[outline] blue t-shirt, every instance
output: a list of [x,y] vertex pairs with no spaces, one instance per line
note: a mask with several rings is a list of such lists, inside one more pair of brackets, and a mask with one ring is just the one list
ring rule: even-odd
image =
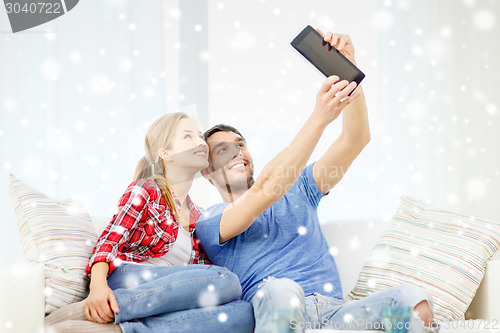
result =
[[323,196],[316,184],[312,174],[313,165],[308,165],[296,182],[283,198],[279,200],[258,217],[246,231],[222,244],[219,244],[219,227],[221,215],[228,203],[217,204],[207,209],[197,223],[196,228],[196,234],[211,261],[217,265],[226,267],[238,276],[242,285],[243,294],[242,298],[249,302],[258,290],[258,285],[268,276],[292,279],[302,287],[306,296],[310,295],[316,292],[331,297],[342,299],[342,293],[341,282],[335,262],[329,251],[327,242],[320,228],[317,209],[320,200]]

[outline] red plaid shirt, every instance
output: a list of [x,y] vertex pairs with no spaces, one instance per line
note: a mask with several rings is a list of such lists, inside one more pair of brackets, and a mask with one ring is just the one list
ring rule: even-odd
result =
[[[119,201],[118,208],[118,213],[114,215],[111,221],[99,238],[94,248],[93,254],[86,269],[87,274],[90,274],[92,264],[99,262],[106,262],[110,264],[109,275],[118,266],[120,261],[142,262],[151,258],[160,257],[166,254],[176,241],[179,226],[175,222],[173,214],[167,205],[156,182],[150,179],[140,179],[131,183]],[[194,234],[195,223],[202,214],[202,210],[192,202],[188,195],[187,203],[190,210],[189,229],[192,236],[192,244],[193,250],[191,255],[190,264],[211,264]],[[177,206],[180,211],[180,202],[176,199]]]

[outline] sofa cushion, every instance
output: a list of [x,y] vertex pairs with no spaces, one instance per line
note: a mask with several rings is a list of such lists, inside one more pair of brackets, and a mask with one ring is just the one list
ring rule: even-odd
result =
[[86,298],[88,281],[85,269],[97,238],[92,221],[83,206],[75,200],[55,200],[28,186],[11,174],[9,178],[9,192],[16,217],[20,241],[25,261],[29,263],[39,263],[44,265],[45,285],[45,310],[47,314],[60,307]]
[[485,269],[488,261],[500,247],[500,223],[462,215],[434,208],[423,202],[403,196],[400,205],[393,219],[386,230],[380,237],[365,262],[355,287],[346,299],[359,299],[372,293],[405,283],[412,283],[428,289],[433,296],[435,319],[440,321],[463,320],[465,312],[473,298],[485,273]]

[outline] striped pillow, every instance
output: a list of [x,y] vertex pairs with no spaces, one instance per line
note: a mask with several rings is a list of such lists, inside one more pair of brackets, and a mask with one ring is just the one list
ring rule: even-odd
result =
[[70,200],[61,201],[52,199],[22,183],[18,178],[11,174],[9,178],[9,191],[13,207],[16,215],[20,241],[25,262],[43,264],[45,273],[45,292],[46,298],[45,309],[46,315],[60,307],[81,300],[87,296],[88,277],[85,273],[85,268],[92,253],[93,247],[97,239],[93,224],[85,209],[78,202]]
[[432,208],[423,202],[403,196],[401,203],[392,221],[385,232],[379,238],[360,273],[357,284],[347,297],[348,300],[360,299],[372,293],[405,283],[412,283],[427,289],[433,295],[435,319],[439,321],[463,320],[465,312],[470,304],[485,273],[485,269],[488,261],[500,247],[500,223],[462,215]]

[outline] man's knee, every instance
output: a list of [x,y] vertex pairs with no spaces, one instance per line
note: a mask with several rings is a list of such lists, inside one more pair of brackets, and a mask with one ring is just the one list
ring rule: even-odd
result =
[[271,278],[264,282],[254,297],[251,303],[258,302],[271,302],[273,307],[285,308],[304,308],[304,293],[299,284],[292,280],[287,278],[283,278],[277,279]]
[[277,331],[286,331],[290,329],[290,323],[296,323],[303,322],[305,309],[305,300],[304,293],[300,285],[290,279],[286,278],[277,279],[270,277],[259,286],[260,288],[252,299],[252,303],[256,322],[255,333],[265,333]]

